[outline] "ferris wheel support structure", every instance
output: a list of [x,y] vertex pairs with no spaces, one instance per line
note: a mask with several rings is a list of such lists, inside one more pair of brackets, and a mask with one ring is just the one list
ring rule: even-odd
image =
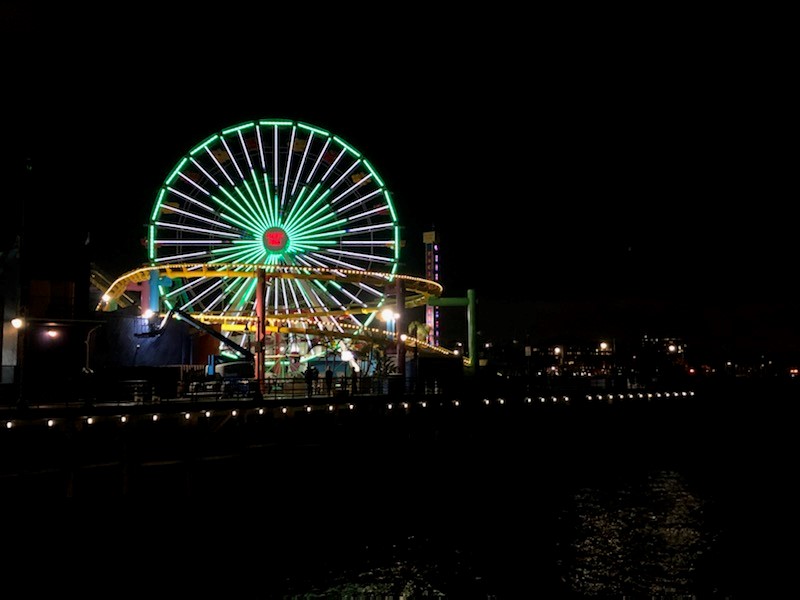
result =
[[254,373],[260,389],[263,389],[265,376],[265,338],[265,297],[266,277],[264,268],[256,268],[257,279],[256,292],[256,308],[257,328],[255,350],[255,364]]
[[466,297],[453,297],[455,298],[443,297],[429,298],[426,303],[430,306],[466,306],[467,310],[468,344],[469,361],[466,365],[468,374],[476,374],[478,365],[477,335],[476,318],[476,295],[474,289],[468,289]]

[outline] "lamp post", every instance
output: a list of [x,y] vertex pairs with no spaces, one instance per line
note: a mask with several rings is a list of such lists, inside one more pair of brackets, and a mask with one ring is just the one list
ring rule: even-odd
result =
[[562,375],[563,359],[563,348],[560,346],[555,346],[553,349],[554,357],[555,355],[557,365],[556,367],[558,375]]
[[16,317],[11,320],[12,327],[17,330],[17,357],[16,361],[17,369],[17,376],[18,396],[17,403],[20,408],[24,408],[26,404],[26,400],[24,394],[23,384],[24,362],[26,339],[26,323],[24,317]]
[[353,355],[351,351],[347,349],[341,350],[341,359],[345,364],[345,368],[344,373],[346,378],[348,375],[348,367],[349,363],[353,360]]
[[[354,356],[351,350],[345,348],[341,352],[341,361],[345,364],[344,371],[344,384],[343,389],[347,389],[348,382],[350,378],[348,366],[353,370],[353,375],[355,375],[355,372],[353,364]],[[356,390],[353,382],[352,394],[355,394]]]

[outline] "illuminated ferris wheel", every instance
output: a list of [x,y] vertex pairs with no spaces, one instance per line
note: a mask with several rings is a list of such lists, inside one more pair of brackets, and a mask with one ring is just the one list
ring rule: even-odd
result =
[[[212,135],[187,152],[161,185],[151,214],[148,239],[148,256],[151,266],[186,264],[201,272],[205,265],[225,265],[235,271],[251,271],[257,268],[291,271],[301,276],[268,278],[264,301],[272,317],[315,313],[333,321],[332,314],[343,315],[350,325],[365,325],[376,313],[365,309],[382,305],[386,290],[358,277],[316,277],[316,273],[350,274],[361,272],[396,273],[400,244],[397,217],[390,194],[376,170],[356,149],[341,138],[315,126],[291,120],[262,120],[243,123]],[[164,306],[201,317],[226,316],[252,317],[256,309],[255,278],[195,276],[175,279],[159,288]]]

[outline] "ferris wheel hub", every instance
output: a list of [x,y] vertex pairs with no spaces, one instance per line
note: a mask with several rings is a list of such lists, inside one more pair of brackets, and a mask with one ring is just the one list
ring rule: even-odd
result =
[[263,236],[263,241],[266,251],[271,254],[282,254],[289,244],[289,236],[283,228],[276,226],[267,229]]

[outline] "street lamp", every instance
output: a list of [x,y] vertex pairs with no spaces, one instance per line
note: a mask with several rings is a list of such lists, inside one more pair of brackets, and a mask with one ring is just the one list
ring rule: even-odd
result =
[[25,354],[25,347],[27,343],[26,326],[26,320],[22,317],[16,317],[11,320],[12,327],[17,330],[16,371],[17,369],[16,377],[18,397],[17,398],[18,406],[22,407],[26,407],[26,400],[24,395],[23,382]]
[[341,360],[345,362],[350,363],[353,359],[353,354],[349,349],[345,349],[341,351]]

